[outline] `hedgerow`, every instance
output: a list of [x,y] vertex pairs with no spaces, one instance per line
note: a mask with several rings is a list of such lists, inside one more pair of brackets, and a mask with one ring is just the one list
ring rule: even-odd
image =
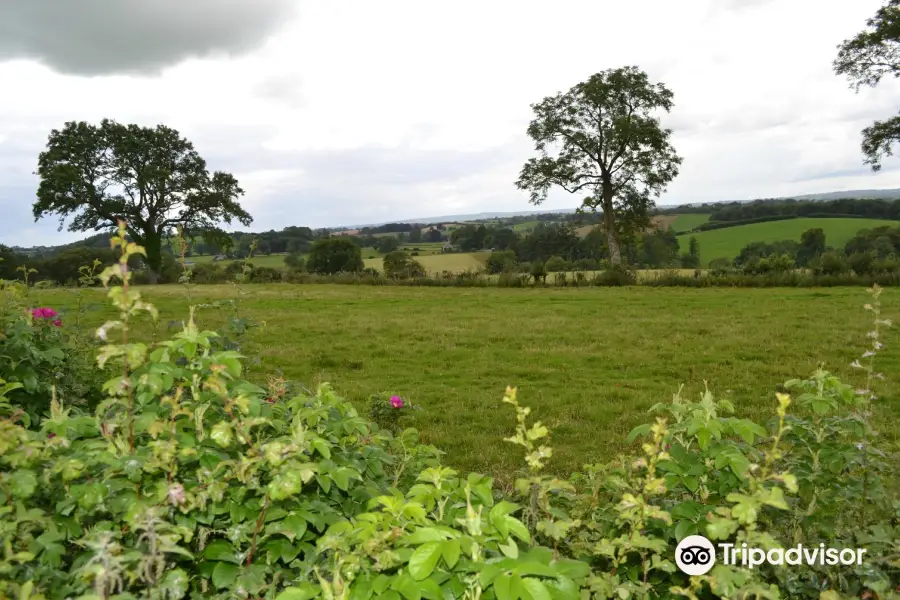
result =
[[[385,428],[367,419],[325,383],[313,391],[273,378],[265,388],[246,379],[245,356],[218,343],[219,334],[199,327],[193,307],[179,333],[152,345],[132,337],[134,320],[159,316],[131,284],[127,258],[143,251],[124,239],[124,227],[112,241],[122,260],[100,274],[120,317],[98,328],[97,366],[109,378],[100,385],[103,398],[91,411],[78,403],[77,393],[52,386],[47,413],[29,420],[21,397],[24,385],[0,370],[0,597],[28,599],[98,599],[261,598],[281,600],[375,598],[402,599],[759,598],[900,598],[900,514],[894,453],[880,446],[870,420],[880,374],[875,362],[890,322],[881,315],[877,287],[867,308],[875,315],[868,348],[855,364],[865,382],[856,390],[821,368],[808,379],[787,381],[774,399],[774,419],[766,424],[735,416],[733,405],[707,391],[695,402],[676,394],[653,408],[654,421],[633,430],[629,438],[640,441],[639,452],[589,466],[565,479],[548,474],[550,433],[508,387],[502,401],[516,414],[509,444],[525,458],[513,489],[503,493],[487,475],[457,472],[441,463],[439,450],[419,442],[415,430],[400,430],[394,411],[409,406],[404,399],[383,393],[371,396],[370,412]],[[716,564],[708,574],[689,577],[675,568],[674,545],[690,534],[772,550],[797,545],[868,549],[863,565],[817,565],[794,568]],[[21,310],[17,327],[45,327]]]

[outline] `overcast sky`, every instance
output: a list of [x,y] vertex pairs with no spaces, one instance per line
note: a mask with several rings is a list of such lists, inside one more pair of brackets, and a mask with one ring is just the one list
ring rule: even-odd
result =
[[[379,0],[84,0],[64,3],[53,0],[0,0],[0,242],[13,245],[66,242],[84,235],[57,231],[56,219],[32,220],[36,161],[50,131],[70,120],[100,121],[104,117],[151,126],[164,122],[190,139],[212,169],[234,172],[247,193],[242,202],[255,218],[252,230],[280,229],[288,225],[331,226],[448,214],[535,209],[513,185],[522,163],[534,153],[525,132],[531,114],[529,105],[609,68],[636,64],[674,91],[675,110],[662,121],[675,131],[673,142],[685,163],[661,204],[767,197],[848,189],[900,187],[900,159],[888,159],[878,175],[862,166],[859,131],[875,119],[894,115],[900,103],[900,84],[891,80],[856,94],[830,68],[839,42],[861,30],[881,0],[556,0],[552,3],[520,0]],[[555,193],[541,208],[575,207],[582,197]]]

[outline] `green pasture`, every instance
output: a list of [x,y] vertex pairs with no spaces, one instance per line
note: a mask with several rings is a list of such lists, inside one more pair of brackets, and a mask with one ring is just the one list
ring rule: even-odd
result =
[[871,229],[883,226],[898,226],[900,222],[887,220],[846,218],[798,218],[786,220],[766,222],[680,235],[678,238],[683,252],[687,250],[690,237],[696,237],[699,243],[701,259],[704,265],[717,258],[734,259],[743,247],[754,242],[764,242],[769,243],[782,240],[794,240],[799,242],[803,233],[809,229],[820,228],[824,231],[827,245],[840,249],[862,229]]
[[[739,414],[764,420],[774,412],[776,386],[789,378],[809,376],[821,363],[858,387],[865,379],[848,365],[865,350],[871,316],[861,307],[869,298],[862,288],[793,289],[579,288],[510,289],[496,288],[438,288],[276,284],[244,287],[239,302],[240,315],[262,323],[250,336],[244,352],[261,360],[250,368],[250,377],[262,383],[272,373],[313,386],[326,380],[363,410],[369,393],[395,392],[422,408],[412,413],[408,424],[418,428],[426,440],[446,450],[448,463],[501,475],[519,467],[518,453],[501,440],[513,432],[514,412],[500,401],[507,384],[519,387],[519,398],[552,430],[553,468],[561,472],[610,458],[625,446],[625,436],[634,426],[652,418],[646,412],[654,403],[669,401],[683,384],[683,394],[695,398],[708,386],[716,395],[731,398]],[[878,366],[888,377],[879,387],[877,422],[892,440],[897,436],[900,349],[895,332],[888,332]],[[141,287],[141,291],[161,310],[156,339],[170,334],[166,325],[188,316],[188,302],[183,286]],[[234,285],[193,286],[190,297],[196,305],[237,297]],[[86,290],[88,303],[102,308],[84,314],[81,327],[92,328],[115,315],[106,307],[103,290]],[[58,308],[75,307],[77,290],[36,290],[38,304]],[[203,329],[223,325],[226,310],[205,308],[196,315]],[[900,293],[890,288],[883,295],[886,317],[897,319]],[[131,335],[151,339],[151,325],[143,324]],[[74,314],[64,314],[64,326],[76,327]]]

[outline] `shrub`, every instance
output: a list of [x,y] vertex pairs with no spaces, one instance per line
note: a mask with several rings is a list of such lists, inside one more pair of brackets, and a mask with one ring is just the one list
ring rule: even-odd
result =
[[385,276],[394,279],[407,279],[420,277],[424,277],[426,273],[422,264],[411,258],[406,252],[400,251],[388,253],[383,260],[383,267]]
[[397,237],[391,235],[379,237],[375,247],[381,253],[388,254],[397,250],[398,250],[401,244]]
[[824,253],[810,262],[810,266],[815,274],[833,275],[845,273],[850,270],[849,266],[843,254],[833,251]]
[[373,423],[377,424],[380,428],[388,430],[395,434],[401,432],[400,423],[402,419],[409,411],[417,409],[409,400],[394,394],[386,393],[370,395],[368,403],[369,407],[369,417]]
[[290,253],[285,257],[284,262],[287,267],[292,270],[297,271],[301,271],[305,270],[306,265],[304,260],[301,254],[297,253]]
[[266,283],[281,282],[283,279],[283,271],[274,268],[258,266],[253,266],[249,273],[249,281],[253,283]]
[[214,263],[197,263],[191,268],[192,276],[192,281],[196,283],[207,284],[222,283],[228,280],[229,276],[227,272],[218,265]]
[[[706,391],[694,402],[680,395],[650,408],[656,420],[633,429],[628,439],[642,441],[638,455],[623,455],[563,478],[545,472],[552,453],[547,426],[533,420],[511,387],[502,398],[516,413],[515,427],[506,441],[522,451],[524,464],[512,489],[495,491],[491,478],[475,473],[463,474],[440,464],[438,450],[420,443],[413,429],[394,435],[368,422],[324,383],[314,393],[271,378],[266,389],[244,380],[244,366],[237,352],[215,350],[215,333],[198,328],[192,310],[181,332],[151,348],[131,338],[103,346],[97,361],[116,368],[104,401],[92,415],[54,400],[39,428],[21,427],[21,410],[9,400],[20,384],[0,382],[0,543],[0,597],[45,599],[318,598],[767,598],[836,599],[852,597],[896,599],[900,522],[894,452],[880,447],[868,421],[875,397],[872,387],[882,376],[874,367],[888,322],[881,316],[877,287],[867,308],[875,316],[870,348],[853,365],[866,377],[865,389],[855,390],[821,368],[806,380],[790,380],[776,395],[774,420],[766,425],[733,414],[734,406]],[[868,549],[865,564],[836,568],[825,564],[794,568],[718,564],[708,575],[686,577],[672,564],[674,544],[696,533],[741,549],[743,544],[768,550],[794,546]],[[103,272],[104,283],[124,274],[123,285],[110,291],[120,317],[97,330],[104,340],[117,328],[129,332],[135,314],[156,311],[129,287],[130,273],[114,266]],[[391,396],[378,395],[373,416],[398,407]]]
[[[361,272],[364,267],[359,246],[345,237],[332,237],[319,240],[312,245],[307,262],[307,268],[310,272],[322,274],[333,274],[345,272]],[[395,238],[384,238],[396,240]]]
[[594,285],[605,286],[624,286],[637,284],[637,276],[635,272],[624,265],[614,265],[599,273],[596,274],[593,279]]
[[563,272],[569,270],[570,263],[561,257],[554,255],[547,260],[545,266],[548,273],[554,273]]
[[730,274],[736,271],[731,260],[724,258],[717,258],[710,261],[709,266],[710,274],[716,276]]
[[530,264],[530,274],[534,279],[535,283],[543,283],[545,280],[548,273],[545,263],[542,261],[536,261]]
[[592,271],[599,270],[600,266],[599,261],[594,259],[586,258],[575,261],[575,269],[583,271]]
[[517,264],[516,253],[508,249],[504,251],[493,251],[488,257],[486,261],[486,268],[488,273],[493,274],[515,271]]
[[29,297],[26,285],[5,281],[1,292],[4,301],[0,305],[0,377],[10,384],[16,385],[15,389],[8,392],[8,398],[24,411],[23,419],[26,426],[38,423],[40,418],[49,411],[54,395],[65,398],[73,406],[92,409],[101,398],[99,374],[92,364],[95,345],[80,338],[77,332],[71,331],[72,323],[50,307],[32,307],[28,305]]
[[872,273],[874,269],[875,259],[874,253],[870,252],[857,252],[847,256],[847,265],[852,271],[858,275],[866,275]]

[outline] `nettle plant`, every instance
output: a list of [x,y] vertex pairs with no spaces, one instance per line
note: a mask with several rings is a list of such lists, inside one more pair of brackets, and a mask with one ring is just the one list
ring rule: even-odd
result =
[[[525,467],[512,496],[504,498],[484,474],[463,474],[440,464],[438,450],[420,443],[413,429],[394,435],[365,419],[325,383],[312,393],[273,377],[265,388],[246,381],[242,355],[216,346],[217,333],[198,328],[192,309],[180,333],[152,346],[131,338],[132,320],[157,313],[129,283],[128,258],[143,250],[125,240],[123,227],[113,241],[123,258],[100,275],[120,316],[96,330],[104,342],[97,363],[117,373],[104,384],[105,398],[91,414],[54,396],[47,419],[26,428],[12,398],[20,383],[0,384],[0,597],[30,599],[199,598],[471,600],[618,598],[898,598],[898,506],[888,482],[890,457],[877,452],[867,421],[872,392],[855,393],[822,370],[809,380],[787,382],[799,395],[779,394],[775,420],[766,427],[732,415],[732,406],[706,392],[694,403],[680,397],[654,408],[658,419],[631,434],[644,440],[638,456],[623,456],[563,480],[543,473],[552,455],[548,431],[508,389],[503,400],[517,411],[516,428],[508,441],[525,450]],[[718,564],[705,576],[688,577],[677,570],[672,559],[676,542],[691,533],[767,548],[819,540],[844,544],[866,543],[871,560],[859,568],[754,569]]]

